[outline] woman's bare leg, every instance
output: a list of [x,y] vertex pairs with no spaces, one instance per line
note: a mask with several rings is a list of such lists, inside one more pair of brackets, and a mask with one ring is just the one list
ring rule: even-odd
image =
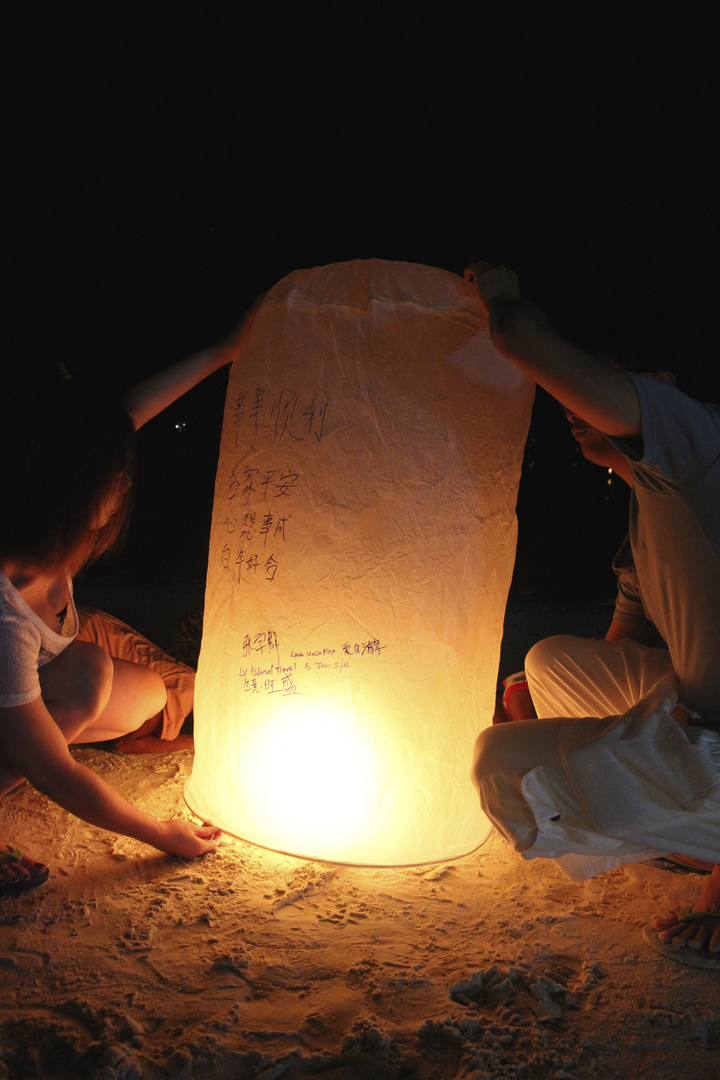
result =
[[[178,662],[121,620],[97,609],[81,609],[78,639],[91,642],[103,648],[111,657],[128,662],[135,667],[128,674],[134,680],[130,690],[144,701],[148,692],[153,693],[152,685],[137,672],[138,666],[150,669],[158,675],[165,685],[166,699],[151,716],[152,700],[140,709],[123,704],[122,711],[125,716],[132,717],[132,730],[125,726],[123,716],[116,717],[106,716],[107,728],[118,728],[122,725],[126,733],[114,739],[114,748],[121,753],[164,753],[193,748],[192,736],[181,732],[183,721],[192,710],[194,674],[190,668]],[[122,674],[122,669],[118,669],[118,680]]]
[[72,742],[103,713],[110,699],[114,678],[113,662],[107,653],[98,646],[87,642],[73,641],[62,653],[40,668],[38,672],[43,701],[68,743]]
[[75,744],[115,740],[115,749],[121,753],[165,753],[194,748],[193,736],[180,734],[171,740],[162,740],[162,714],[167,698],[167,689],[161,677],[155,670],[140,664],[112,657],[113,683],[108,702],[101,714],[71,740]]
[[166,701],[166,686],[156,672],[142,665],[112,658],[99,646],[85,641],[75,641],[55,659],[42,667],[39,672],[43,700],[69,744],[114,740],[136,730],[152,719],[158,722]]
[[98,742],[119,739],[151,722],[151,730],[160,725],[162,711],[166,703],[167,693],[163,680],[155,671],[142,665],[110,657],[113,671],[111,692],[103,710],[70,741],[74,743]]

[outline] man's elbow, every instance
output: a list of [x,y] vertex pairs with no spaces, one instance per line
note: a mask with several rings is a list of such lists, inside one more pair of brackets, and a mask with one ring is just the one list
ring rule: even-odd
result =
[[522,353],[529,342],[533,341],[538,331],[549,327],[549,322],[537,306],[523,299],[505,298],[496,298],[491,305],[489,316],[489,331],[494,345],[500,352],[511,357]]

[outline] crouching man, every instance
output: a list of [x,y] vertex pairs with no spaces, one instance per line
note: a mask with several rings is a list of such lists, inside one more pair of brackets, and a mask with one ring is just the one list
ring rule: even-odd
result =
[[[720,449],[720,409],[693,401],[675,388],[669,377],[628,373],[582,352],[555,332],[539,309],[520,297],[516,276],[506,269],[476,263],[466,271],[487,311],[494,345],[562,404],[578,433],[604,441],[618,471],[632,487],[628,557],[634,577],[628,596],[628,626],[617,618],[605,641],[560,637],[542,642],[531,651],[525,668],[537,718],[496,725],[483,732],[476,743],[474,778],[487,816],[525,858],[551,857],[576,879],[591,877],[621,863],[676,853],[706,874],[699,896],[687,911],[654,919],[655,944],[676,956],[720,965]],[[656,629],[659,643],[646,629]]]

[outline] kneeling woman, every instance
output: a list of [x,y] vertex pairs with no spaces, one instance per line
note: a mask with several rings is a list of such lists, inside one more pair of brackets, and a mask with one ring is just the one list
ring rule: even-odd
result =
[[[161,674],[149,666],[114,657],[86,632],[79,633],[81,620],[73,602],[72,578],[81,568],[116,545],[126,526],[136,428],[217,368],[237,357],[243,329],[222,344],[165,370],[137,388],[125,403],[93,377],[72,376],[60,365],[26,378],[4,392],[0,404],[0,737],[0,796],[24,779],[63,808],[91,824],[135,838],[162,851],[190,858],[216,848],[218,830],[177,819],[160,821],[132,805],[69,753],[68,744],[127,739],[136,731],[147,732],[163,713],[168,695]],[[15,894],[44,882],[48,869],[9,846],[0,846],[0,896]]]

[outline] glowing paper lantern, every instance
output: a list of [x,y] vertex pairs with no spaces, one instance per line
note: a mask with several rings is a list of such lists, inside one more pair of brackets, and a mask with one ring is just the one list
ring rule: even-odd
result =
[[515,501],[533,388],[490,344],[485,318],[471,286],[448,271],[371,259],[294,272],[268,292],[230,377],[217,475],[195,710],[196,756],[185,799],[197,814],[238,836],[285,853],[356,864],[403,865],[453,858],[474,849],[490,831],[469,778],[474,738],[492,717],[504,611],[516,547]]

